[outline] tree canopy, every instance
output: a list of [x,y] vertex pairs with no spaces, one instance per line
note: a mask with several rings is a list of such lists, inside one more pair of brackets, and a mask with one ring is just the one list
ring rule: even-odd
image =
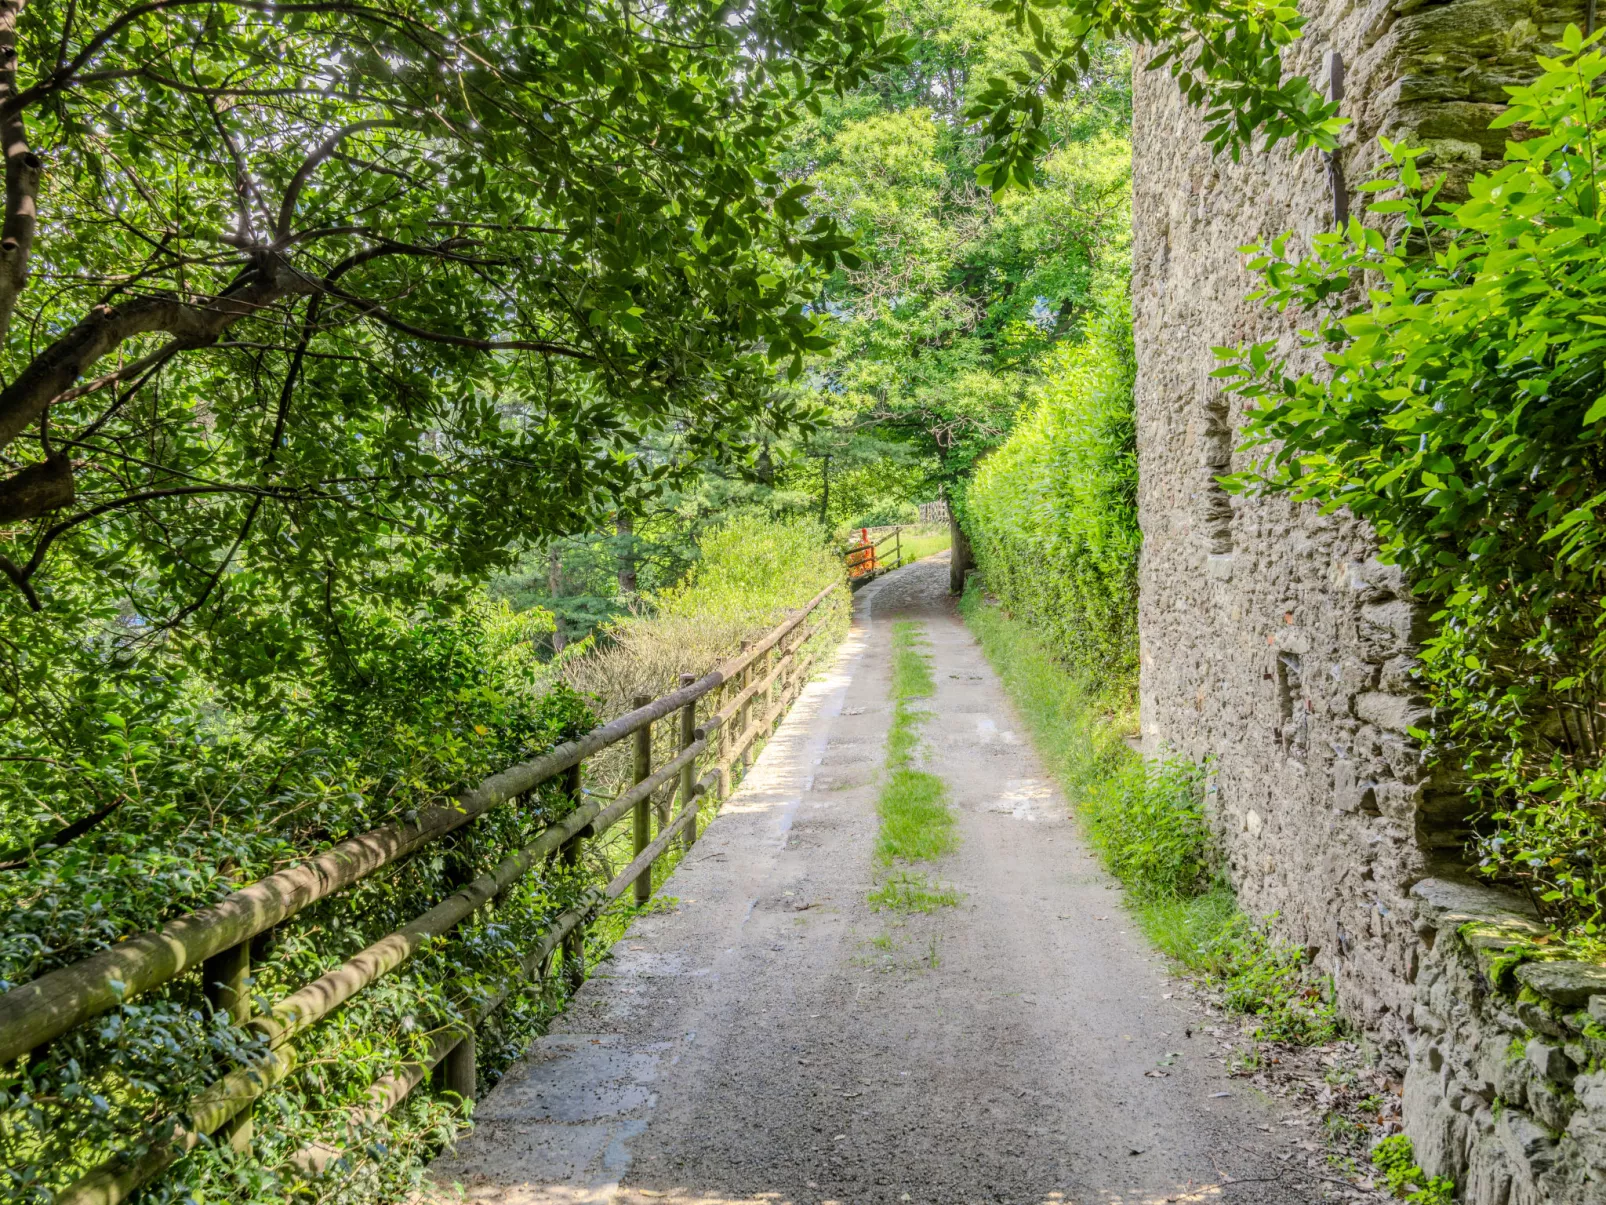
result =
[[822,344],[803,302],[849,241],[767,166],[771,145],[815,89],[851,85],[898,49],[872,5],[759,4],[737,18],[710,4],[639,14],[627,4],[230,3],[219,0],[156,0],[133,8],[113,3],[0,5],[0,40],[14,49],[0,85],[9,161],[0,293],[0,446],[10,473],[0,485],[1,552],[15,649],[82,640],[86,622],[148,639],[194,617],[242,680],[268,669],[362,593],[415,601],[482,573],[528,532],[578,527],[604,502],[650,488],[675,467],[630,456],[633,437],[670,427],[684,456],[722,455],[760,426],[795,422],[795,410],[771,396],[771,361]]
[[[522,5],[405,0],[150,0],[145,4],[0,2],[0,118],[6,145],[6,210],[0,236],[0,555],[14,648],[77,641],[88,625],[146,638],[189,628],[241,680],[254,680],[316,633],[337,630],[344,599],[426,600],[503,562],[532,534],[576,529],[694,461],[741,459],[807,417],[806,397],[776,390],[773,366],[827,350],[819,279],[862,267],[851,242],[893,225],[937,235],[960,174],[995,190],[1025,179],[1054,138],[1055,99],[1095,74],[1102,37],[1150,39],[1197,103],[1213,97],[1237,107],[1211,138],[1234,146],[1255,131],[1321,140],[1331,121],[1301,81],[1281,82],[1276,50],[1299,29],[1293,11],[1235,0],[1175,8],[1146,0],[1120,8],[995,5],[981,43],[1022,28],[1005,54],[960,49],[971,13],[914,13],[894,32],[873,0],[769,0],[737,7],[703,2],[637,9],[624,0]],[[860,195],[778,170],[777,143],[802,117],[897,64],[878,86],[897,96],[884,135],[918,120],[911,100],[942,116],[942,135],[910,143],[928,178],[889,210],[873,184]],[[964,327],[963,300],[949,290],[918,318],[887,310],[895,321]],[[648,465],[630,450],[653,432],[673,433],[674,454]],[[826,205],[805,202],[820,183],[837,188]],[[844,143],[836,162],[857,169],[863,156]]]
[[889,28],[906,35],[910,46],[902,63],[842,100],[829,100],[791,143],[782,164],[816,189],[808,204],[854,237],[862,267],[842,266],[825,280],[819,305],[833,316],[834,346],[808,358],[806,377],[793,388],[817,400],[827,420],[806,441],[806,457],[791,477],[805,482],[836,519],[849,518],[872,503],[872,480],[887,491],[926,498],[958,488],[979,458],[1008,434],[1044,355],[1059,342],[1076,341],[1100,294],[1122,276],[1129,218],[1129,63],[1124,49],[1108,41],[1095,48],[1076,92],[1044,110],[1044,129],[1052,143],[1038,170],[1039,188],[994,193],[976,180],[990,143],[985,129],[965,119],[977,95],[1029,62],[1033,42],[1004,15],[962,0],[909,0],[888,5]]

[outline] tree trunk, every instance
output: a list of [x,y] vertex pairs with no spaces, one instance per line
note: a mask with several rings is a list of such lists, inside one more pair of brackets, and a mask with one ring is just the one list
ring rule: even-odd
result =
[[[554,546],[549,549],[548,568],[548,595],[555,601],[559,595],[561,584],[561,568],[559,550]],[[567,643],[561,616],[556,616],[553,635],[553,648],[555,654],[562,651]]]
[[[5,213],[0,228],[0,347],[5,342],[18,297],[26,284],[36,223],[36,203],[42,163],[28,146],[22,111],[18,111],[0,124],[0,136],[5,162]],[[0,100],[10,100],[17,95],[17,23],[27,0],[0,0]]]
[[974,566],[970,545],[959,523],[951,501],[949,507],[949,519],[951,547],[950,592],[957,595],[963,593],[966,575]]
[[621,596],[634,596],[637,592],[637,575],[635,563],[633,532],[633,518],[622,513],[616,517],[616,535],[619,544],[617,576],[618,588]]

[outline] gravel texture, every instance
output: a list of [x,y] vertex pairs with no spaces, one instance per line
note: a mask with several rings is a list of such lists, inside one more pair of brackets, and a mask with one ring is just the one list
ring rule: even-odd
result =
[[[1198,1032],[1201,1012],[1129,922],[1116,887],[1084,846],[991,671],[946,595],[947,563],[935,557],[878,580],[859,594],[854,627],[831,668],[807,689],[748,777],[665,887],[675,906],[639,919],[547,1037],[479,1104],[475,1131],[433,1169],[444,1196],[459,1184],[471,1201],[506,1205],[574,1203],[995,1203],[1306,1202],[1324,1197],[1322,1178],[1279,1123],[1279,1105],[1230,1073],[1220,1045]],[[960,893],[960,904],[923,915],[873,911],[875,799],[890,718],[888,634],[894,617],[922,621],[938,687],[922,726],[924,765],[949,783],[960,842],[930,873]]]

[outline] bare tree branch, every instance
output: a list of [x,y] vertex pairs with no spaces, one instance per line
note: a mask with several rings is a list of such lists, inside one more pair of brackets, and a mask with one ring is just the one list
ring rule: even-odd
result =
[[334,153],[345,139],[370,130],[403,128],[401,123],[393,120],[373,119],[354,123],[334,132],[304,160],[287,186],[282,202],[275,233],[275,246],[282,246],[289,240],[290,227],[301,192],[316,169]]
[[311,293],[317,286],[276,257],[247,272],[235,288],[203,304],[193,304],[168,297],[137,298],[117,306],[97,306],[83,319],[56,339],[0,391],[0,449],[9,445],[53,400],[75,386],[79,379],[107,354],[137,335],[162,332],[173,335],[179,350],[211,345],[235,322],[255,314],[283,297]]

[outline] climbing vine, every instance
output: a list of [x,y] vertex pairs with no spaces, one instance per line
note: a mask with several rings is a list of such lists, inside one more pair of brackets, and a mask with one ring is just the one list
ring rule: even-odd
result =
[[1606,106],[1595,85],[1606,69],[1598,41],[1569,28],[1560,57],[1540,59],[1541,74],[1531,85],[1512,89],[1511,104],[1494,125],[1523,130],[1498,171],[1475,178],[1465,201],[1441,201],[1442,182],[1422,176],[1419,148],[1385,143],[1394,169],[1367,184],[1369,219],[1314,238],[1308,254],[1297,256],[1288,237],[1256,250],[1249,266],[1265,280],[1257,298],[1315,318],[1289,348],[1272,341],[1230,351],[1217,375],[1251,402],[1245,441],[1258,454],[1254,468],[1229,480],[1236,491],[1278,491],[1367,518],[1379,535],[1382,556],[1403,566],[1436,620],[1416,671],[1432,710],[1423,727],[1431,758],[1466,775],[1479,824],[1474,851],[1484,873],[1528,888],[1551,919],[1584,939],[1599,934],[1606,912],[1606,593],[1600,565],[1606,536],[1606,250],[1601,215],[1606,186],[1602,129]]

